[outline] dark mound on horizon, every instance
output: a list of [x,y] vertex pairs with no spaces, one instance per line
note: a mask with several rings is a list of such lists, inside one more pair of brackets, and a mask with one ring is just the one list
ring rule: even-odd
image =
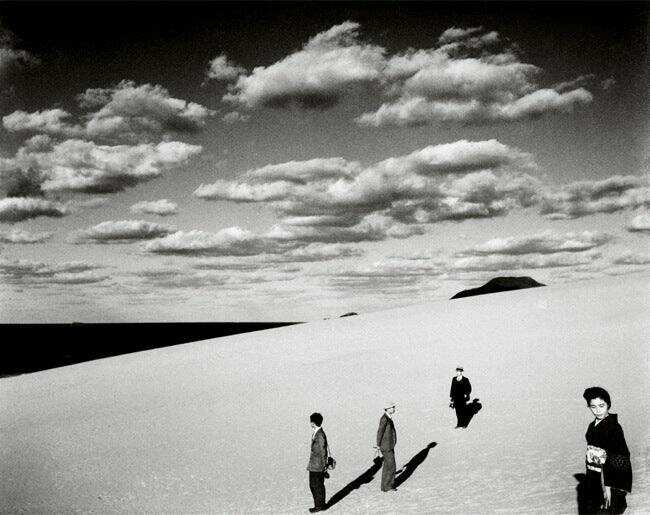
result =
[[481,287],[461,291],[450,298],[454,299],[466,297],[508,291],[544,286],[544,284],[539,283],[530,277],[525,276],[523,277],[499,277],[492,279]]

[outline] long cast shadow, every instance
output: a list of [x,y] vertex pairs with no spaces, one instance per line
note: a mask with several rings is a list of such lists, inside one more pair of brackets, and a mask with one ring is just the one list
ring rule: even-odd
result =
[[478,398],[474,398],[472,402],[466,405],[464,416],[463,425],[462,427],[467,427],[471,421],[474,416],[482,409],[482,404],[480,403]]
[[407,463],[399,470],[394,482],[394,487],[396,488],[410,478],[410,477],[417,468],[427,457],[430,449],[436,446],[438,442],[431,442],[423,449],[413,456],[409,462]]
[[333,495],[326,504],[326,508],[330,508],[343,499],[348,496],[351,492],[372,481],[375,475],[381,468],[383,460],[380,456],[373,459],[373,465],[365,471],[359,476]]

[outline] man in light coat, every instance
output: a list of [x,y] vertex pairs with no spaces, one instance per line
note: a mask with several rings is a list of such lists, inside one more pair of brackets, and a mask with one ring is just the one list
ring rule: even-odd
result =
[[396,467],[395,454],[394,450],[397,440],[396,429],[392,418],[396,410],[396,406],[393,402],[384,408],[384,413],[381,417],[376,440],[377,444],[375,448],[381,451],[383,458],[383,463],[381,485],[381,490],[385,492],[390,491],[395,491],[394,483]]
[[327,466],[328,451],[327,450],[327,438],[322,428],[323,416],[319,413],[313,413],[310,417],[310,424],[312,429],[311,450],[308,467],[309,475],[309,485],[314,501],[314,507],[308,510],[312,513],[322,511],[326,509],[326,492],[324,483]]

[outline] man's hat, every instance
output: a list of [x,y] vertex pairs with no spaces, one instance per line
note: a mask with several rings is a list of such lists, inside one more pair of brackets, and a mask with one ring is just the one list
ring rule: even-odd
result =
[[384,408],[385,410],[387,409],[396,407],[396,403],[394,402],[390,402],[386,404]]
[[463,372],[464,370],[462,366],[458,366],[457,368],[456,366],[456,371],[459,371]]

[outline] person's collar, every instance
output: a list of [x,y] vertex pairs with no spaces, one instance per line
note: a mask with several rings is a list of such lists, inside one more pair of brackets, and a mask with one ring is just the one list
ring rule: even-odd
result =
[[319,427],[318,426],[313,429],[312,439],[314,437],[317,432],[318,431],[323,428],[321,427],[323,426]]
[[387,417],[391,419],[392,419],[392,415],[390,414],[386,411],[384,412]]

